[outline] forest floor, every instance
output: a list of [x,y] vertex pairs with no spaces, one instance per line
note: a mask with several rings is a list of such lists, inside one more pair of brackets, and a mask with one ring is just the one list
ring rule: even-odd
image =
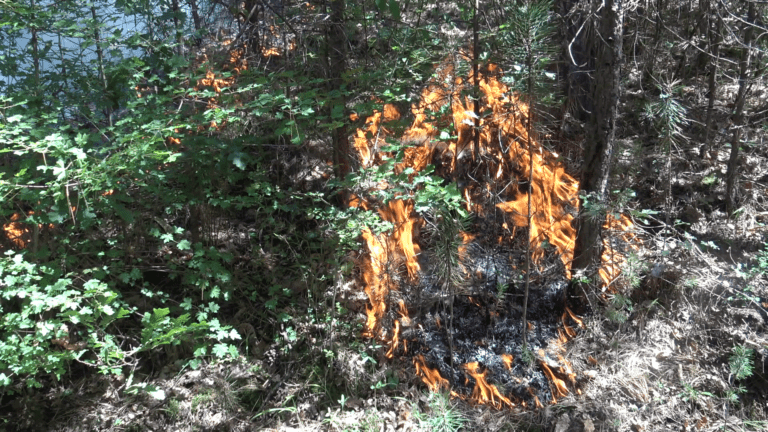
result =
[[[568,345],[568,357],[575,364],[590,365],[579,373],[586,379],[582,395],[571,395],[539,410],[502,409],[472,404],[430,392],[414,375],[410,361],[395,361],[372,368],[368,359],[357,349],[338,344],[339,370],[316,371],[318,377],[292,375],[289,368],[269,367],[263,358],[243,358],[241,362],[208,364],[191,371],[172,364],[145,378],[147,383],[165,392],[161,401],[145,393],[130,395],[116,390],[124,383],[117,379],[92,377],[52,390],[20,407],[19,429],[40,430],[35,425],[42,418],[49,418],[46,430],[67,431],[95,430],[256,431],[447,431],[454,430],[583,432],[602,431],[755,431],[768,429],[768,390],[765,367],[768,356],[768,336],[766,330],[768,290],[762,285],[748,292],[732,263],[722,262],[711,254],[685,251],[687,265],[669,269],[662,276],[645,282],[649,293],[637,299],[625,322],[620,323],[600,313],[585,318],[586,329]],[[752,351],[753,373],[747,379],[737,380],[733,373],[734,347],[745,347]],[[324,386],[334,383],[351,390],[334,404],[320,404],[326,396]],[[269,400],[248,397],[266,391]],[[383,380],[388,383],[380,389],[370,390]]]

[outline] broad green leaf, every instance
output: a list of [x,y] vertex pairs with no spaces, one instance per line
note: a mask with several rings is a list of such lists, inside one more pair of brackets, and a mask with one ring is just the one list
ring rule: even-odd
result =
[[215,356],[219,358],[223,358],[226,357],[229,352],[229,349],[228,344],[218,343],[220,344],[217,344],[213,347],[212,352]]

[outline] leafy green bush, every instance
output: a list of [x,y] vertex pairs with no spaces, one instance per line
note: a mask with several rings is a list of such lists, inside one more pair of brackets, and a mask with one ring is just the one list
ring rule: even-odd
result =
[[88,279],[74,275],[63,275],[52,267],[27,261],[24,254],[8,251],[0,260],[0,373],[0,392],[6,387],[22,383],[32,387],[41,387],[41,376],[48,374],[60,379],[67,371],[70,361],[76,361],[94,367],[101,373],[121,374],[123,366],[135,361],[137,354],[165,345],[177,345],[186,340],[194,340],[200,344],[195,352],[196,357],[209,355],[208,347],[212,345],[211,354],[218,358],[237,357],[237,348],[229,342],[240,338],[237,332],[213,319],[191,322],[189,313],[173,317],[169,308],[157,308],[143,314],[141,321],[143,326],[138,343],[128,343],[117,330],[118,322],[138,313],[137,309],[126,305],[118,292],[107,283],[98,279]]
[[131,311],[119,300],[119,294],[102,281],[95,279],[84,281],[62,276],[55,269],[26,261],[23,254],[9,251],[0,260],[0,287],[2,291],[0,308],[0,385],[7,386],[18,380],[24,380],[28,386],[40,387],[39,375],[46,373],[60,378],[65,372],[70,361],[77,360],[97,366],[102,372],[114,372],[119,369],[126,353],[119,348],[115,336],[105,331],[112,323],[129,315]]

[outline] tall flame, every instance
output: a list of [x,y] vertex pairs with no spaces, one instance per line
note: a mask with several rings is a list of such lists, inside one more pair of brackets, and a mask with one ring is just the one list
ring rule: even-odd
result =
[[[483,108],[479,115],[479,128],[475,127],[474,101],[465,95],[475,77],[470,73],[466,80],[458,76],[452,62],[446,62],[437,67],[435,77],[422,92],[420,101],[411,106],[413,122],[400,138],[400,142],[413,144],[403,150],[403,159],[393,167],[396,174],[409,168],[417,172],[434,163],[436,174],[452,179],[466,179],[471,168],[485,164],[486,178],[466,183],[462,191],[467,209],[481,216],[497,209],[505,216],[501,224],[507,234],[498,239],[499,243],[514,237],[518,228],[525,228],[531,239],[534,263],[539,263],[551,245],[565,265],[568,278],[576,234],[572,222],[579,205],[577,181],[566,172],[557,155],[548,150],[527,133],[529,108],[500,81],[501,69],[490,64],[478,76]],[[415,240],[422,222],[413,212],[413,203],[406,195],[380,206],[354,195],[353,205],[368,209],[376,208],[383,219],[395,225],[389,233],[374,234],[370,229],[364,229],[362,235],[369,252],[360,264],[363,286],[369,299],[365,336],[387,339],[380,327],[387,310],[386,300],[396,285],[392,277],[403,266],[411,280],[417,278],[421,269],[417,258],[420,252]],[[387,126],[389,122],[400,119],[401,115],[392,104],[383,104],[381,111],[375,111],[355,134],[354,144],[363,167],[371,167],[383,161],[382,145],[395,129]],[[555,349],[547,359],[558,357],[558,362],[538,360],[542,370],[552,384],[553,400],[568,394],[568,387],[560,376],[575,385],[575,373],[563,355],[563,344],[577,333],[566,321],[568,317],[581,328],[584,323],[567,307],[562,317],[563,329],[554,343]],[[513,402],[487,381],[488,370],[481,371],[477,361],[461,366],[475,382],[471,400],[496,406],[513,406]],[[435,392],[450,385],[437,370],[428,367],[422,354],[413,359],[417,375]],[[607,245],[603,257],[601,276],[606,287],[620,274],[621,257]],[[406,313],[401,313],[401,318],[393,320],[387,355],[391,359],[405,342],[400,340],[403,327],[411,325]],[[615,218],[608,217],[606,227],[625,232],[632,227],[627,217]],[[437,135],[449,125],[455,125],[455,136],[448,139]],[[514,356],[503,353],[501,359],[508,370],[512,370]],[[479,131],[479,155],[469,151],[473,147],[472,138]],[[459,249],[463,254],[471,238],[468,234]],[[531,389],[535,406],[541,406],[540,400]],[[378,184],[377,188],[387,188],[387,184]],[[530,215],[528,205],[529,193],[531,202]]]
[[368,248],[369,259],[360,264],[364,288],[369,300],[367,308],[367,319],[364,337],[374,337],[379,335],[379,325],[387,309],[386,300],[389,290],[395,287],[390,278],[394,269],[403,261],[410,277],[416,277],[420,268],[416,258],[420,251],[419,246],[413,243],[414,230],[418,221],[412,214],[413,210],[413,202],[397,199],[389,202],[387,206],[378,210],[384,220],[392,222],[395,227],[392,233],[382,233],[377,235],[367,228],[363,229],[362,236]]

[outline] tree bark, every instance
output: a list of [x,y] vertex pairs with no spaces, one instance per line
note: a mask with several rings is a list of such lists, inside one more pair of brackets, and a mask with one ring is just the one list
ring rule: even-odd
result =
[[[109,86],[104,67],[104,57],[98,22],[98,19],[95,6],[91,6],[91,12],[94,28],[94,41],[96,45],[97,60],[98,60],[99,75],[105,95],[109,96]],[[113,107],[109,105],[105,109],[105,116],[109,127],[113,127]]]
[[739,68],[739,87],[733,117],[733,132],[731,144],[731,150],[727,168],[726,179],[726,206],[729,216],[735,209],[735,186],[737,178],[739,151],[741,136],[741,131],[744,125],[744,107],[749,86],[748,79],[748,75],[752,52],[751,48],[754,26],[751,24],[755,22],[756,14],[755,2],[750,2],[748,12],[748,25],[745,32],[744,43],[745,48],[742,53]]
[[330,26],[328,36],[329,62],[329,76],[331,100],[331,122],[335,125],[332,130],[334,172],[337,178],[342,179],[352,171],[349,159],[350,147],[347,125],[345,88],[344,87],[344,75],[346,71],[347,44],[345,30],[345,21],[344,17],[345,9],[345,0],[329,0],[330,6]]
[[171,5],[173,13],[173,19],[175,36],[177,44],[177,52],[179,56],[183,56],[183,40],[181,24],[179,17],[180,7],[178,0],[172,0]]
[[562,22],[561,35],[563,43],[560,66],[560,76],[563,81],[565,100],[561,124],[564,124],[566,113],[570,112],[575,117],[581,121],[587,121],[593,110],[590,94],[590,87],[589,72],[595,69],[595,61],[592,49],[592,42],[587,36],[588,32],[586,28],[591,23],[585,22],[591,18],[583,16],[577,12],[571,12],[579,2],[575,0],[561,0],[558,4]]
[[[623,13],[621,0],[605,0],[602,10],[598,32],[595,33],[594,45],[597,50],[596,74],[592,91],[594,111],[590,121],[584,151],[584,156],[580,187],[582,198],[581,213],[578,223],[578,231],[572,265],[574,273],[581,271],[590,275],[595,273],[596,267],[600,262],[602,247],[600,239],[601,228],[604,221],[604,211],[594,211],[604,207],[610,170],[612,152],[614,144],[620,91],[620,72],[622,61],[622,33]],[[588,197],[588,204],[584,201],[584,197]]]
[[[33,54],[32,59],[34,71],[34,93],[37,97],[40,92],[40,86],[41,82],[40,77],[40,59],[38,41],[38,29],[34,23],[30,28],[31,36],[30,40],[30,44],[32,47]],[[34,11],[36,7],[35,1],[32,0],[30,4],[32,10]],[[34,22],[35,15],[33,11],[32,17]]]
[[188,0],[188,4],[190,8],[193,20],[195,31],[195,35],[194,37],[196,46],[200,46],[202,42],[202,38],[200,34],[202,27],[202,22],[201,18],[199,14],[199,10],[197,0]]
[[704,144],[700,153],[703,158],[711,147],[711,138],[712,122],[717,89],[717,77],[719,58],[719,53],[720,43],[722,39],[721,33],[722,27],[722,19],[718,18],[714,30],[709,29],[711,43],[712,59],[709,60],[710,64],[710,74],[708,78],[708,104],[705,123],[705,133]]
[[475,0],[473,14],[473,71],[474,83],[473,88],[474,108],[473,108],[475,117],[474,122],[473,147],[473,160],[477,161],[480,154],[480,92],[479,88],[480,84],[479,71],[479,31],[478,18],[479,0]]
[[262,46],[259,28],[260,12],[259,7],[262,1],[258,0],[247,0],[242,4],[245,6],[244,11],[246,15],[244,15],[243,30],[249,32],[249,36],[248,39],[251,52],[257,55],[261,55],[262,51]]

